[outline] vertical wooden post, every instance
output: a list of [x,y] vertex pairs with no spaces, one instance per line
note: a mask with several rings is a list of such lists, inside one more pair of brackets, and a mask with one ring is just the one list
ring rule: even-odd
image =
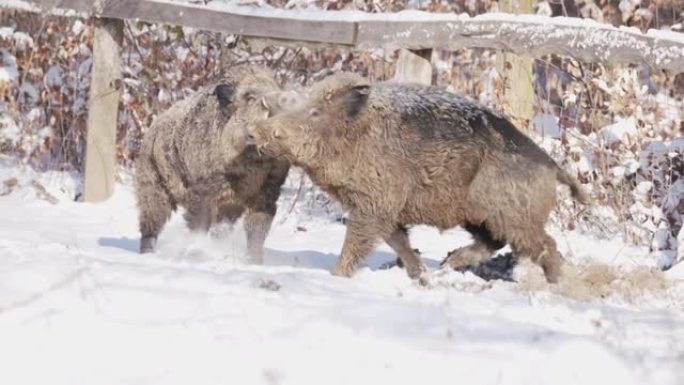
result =
[[123,38],[123,20],[99,18],[95,22],[95,30],[93,48],[93,62],[91,72],[91,78],[87,127],[84,186],[84,200],[90,202],[104,201],[112,195],[115,182],[116,156],[116,141],[118,108],[122,90],[122,81],[121,43]]
[[[532,59],[528,57],[523,57],[508,53],[500,52],[497,56],[497,69],[504,78],[506,87],[505,92],[506,101],[510,109],[508,112],[521,129],[528,127],[530,122],[533,117],[533,109],[534,87],[533,82]],[[500,0],[498,9],[502,12],[521,14],[533,12],[535,0]]]
[[393,80],[397,81],[414,82],[428,85],[432,85],[432,74],[433,74],[431,61],[432,49],[414,50],[400,49],[399,56],[396,66],[396,72]]

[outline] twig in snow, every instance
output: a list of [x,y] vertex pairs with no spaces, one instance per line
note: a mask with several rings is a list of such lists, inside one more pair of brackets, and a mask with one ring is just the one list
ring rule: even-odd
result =
[[62,279],[52,284],[45,289],[31,294],[27,297],[10,303],[6,305],[0,305],[0,314],[12,310],[30,305],[30,304],[39,300],[49,293],[56,290],[67,286],[81,276],[87,269],[86,267],[82,267],[71,273]]
[[303,190],[304,180],[304,173],[302,173],[300,179],[299,185],[297,191],[293,200],[286,214],[280,222],[281,224],[285,222],[285,221],[289,216],[292,212],[296,204],[300,198]]

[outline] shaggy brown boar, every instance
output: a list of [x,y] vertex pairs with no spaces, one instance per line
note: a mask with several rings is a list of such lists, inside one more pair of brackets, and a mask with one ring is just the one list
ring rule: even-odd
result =
[[351,74],[339,74],[327,78],[312,87],[310,98],[302,107],[250,126],[250,132],[266,153],[284,158],[305,170],[314,182],[343,204],[349,211],[346,236],[340,259],[333,273],[349,276],[374,247],[378,239],[383,239],[395,251],[412,278],[420,277],[425,267],[410,245],[406,227],[424,223],[444,230],[460,225],[473,234],[475,243],[451,253],[446,262],[453,267],[483,261],[506,243],[510,244],[515,254],[531,258],[542,267],[549,282],[556,282],[560,274],[561,258],[554,241],[545,231],[545,224],[555,203],[557,182],[569,185],[574,197],[583,202],[588,200],[576,180],[560,169],[549,156],[501,115],[473,101],[437,88],[412,84],[383,83],[370,85],[364,78]]
[[270,228],[281,186],[288,172],[289,162],[258,154],[254,145],[247,142],[247,125],[276,113],[293,103],[296,94],[282,91],[271,73],[264,69],[248,66],[236,66],[227,71],[219,81],[202,89],[187,99],[179,102],[157,117],[145,135],[136,165],[136,188],[141,236],[140,251],[144,253],[153,251],[157,237],[172,212],[179,206],[186,207],[185,220],[191,230],[207,231],[212,224],[222,221],[234,222],[246,212],[244,223],[248,242],[248,254],[254,263],[262,263],[263,243]]

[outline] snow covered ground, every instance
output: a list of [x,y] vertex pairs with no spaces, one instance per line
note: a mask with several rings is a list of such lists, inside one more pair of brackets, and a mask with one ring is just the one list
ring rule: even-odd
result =
[[[383,244],[360,272],[350,280],[329,275],[343,241],[344,225],[322,215],[310,215],[303,204],[286,216],[293,192],[286,191],[278,218],[267,243],[266,267],[243,264],[244,237],[240,225],[221,239],[189,234],[177,213],[162,234],[157,254],[139,256],[135,203],[129,181],[121,183],[110,200],[97,204],[72,202],[76,182],[68,175],[56,173],[38,174],[0,157],[0,384],[297,384],[607,384],[682,384],[684,377],[684,268],[681,264],[663,274],[644,267],[646,251],[623,244],[621,240],[598,240],[584,234],[553,232],[567,260],[577,266],[560,285],[546,286],[538,269],[525,262],[514,271],[519,282],[485,281],[469,273],[433,271],[429,288],[420,287],[397,268],[382,270],[378,266],[395,258]],[[470,241],[467,234],[457,229],[443,233],[421,226],[410,235],[430,266],[435,267],[448,250]]]

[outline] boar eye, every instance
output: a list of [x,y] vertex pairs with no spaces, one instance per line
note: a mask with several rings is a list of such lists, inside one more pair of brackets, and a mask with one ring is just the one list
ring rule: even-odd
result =
[[246,92],[243,96],[246,101],[251,102],[255,101],[256,99],[256,98],[252,92]]
[[312,117],[316,117],[321,115],[321,109],[319,108],[313,108],[309,111],[309,115]]

